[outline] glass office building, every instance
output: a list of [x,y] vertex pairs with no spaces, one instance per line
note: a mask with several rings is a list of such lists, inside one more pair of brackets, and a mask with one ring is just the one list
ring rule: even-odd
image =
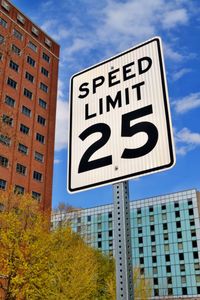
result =
[[[140,267],[140,272],[147,278],[151,279],[153,288],[152,291],[152,299],[187,299],[200,299],[200,230],[199,215],[200,193],[193,189],[189,190],[130,202],[131,211],[132,243],[133,266]],[[66,220],[69,221],[74,231],[80,233],[85,239],[87,243],[109,255],[115,255],[115,250],[113,221],[113,204],[87,209],[78,209],[69,213],[54,213],[52,216],[52,224],[53,228],[63,225]]]

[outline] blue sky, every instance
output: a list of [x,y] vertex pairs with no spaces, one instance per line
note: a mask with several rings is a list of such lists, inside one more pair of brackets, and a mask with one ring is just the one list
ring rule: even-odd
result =
[[199,77],[200,63],[200,8],[198,0],[147,0],[60,0],[56,1],[48,0],[39,1],[13,0],[12,2],[61,45],[57,115],[53,190],[53,207],[57,206],[59,202],[65,202],[76,207],[91,207],[112,202],[112,186],[103,187],[71,195],[67,193],[66,185],[67,179],[67,158],[68,116],[69,82],[70,78],[73,74],[129,48],[133,47],[139,43],[158,35],[162,38],[164,45],[164,54],[173,126],[176,149],[176,165],[170,170],[129,181],[130,193],[131,200],[193,188],[200,190],[200,83]]

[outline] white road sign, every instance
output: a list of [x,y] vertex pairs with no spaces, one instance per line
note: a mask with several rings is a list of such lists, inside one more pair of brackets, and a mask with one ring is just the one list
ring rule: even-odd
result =
[[170,115],[161,42],[160,38],[156,37],[148,41],[74,75],[71,80],[70,118],[68,174],[68,192],[74,192],[121,181],[170,168],[174,165],[175,159]]

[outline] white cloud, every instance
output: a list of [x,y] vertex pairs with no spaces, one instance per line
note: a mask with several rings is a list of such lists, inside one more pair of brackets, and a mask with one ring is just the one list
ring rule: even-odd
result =
[[57,106],[56,123],[56,127],[55,146],[55,150],[58,151],[67,148],[68,138],[68,132],[69,112],[69,106],[67,101],[65,100],[63,100],[64,95],[63,90],[63,82],[59,80],[58,85],[58,97]]
[[172,78],[174,81],[178,80],[185,75],[191,72],[192,70],[188,68],[184,68],[178,71],[173,74],[172,73]]
[[187,12],[186,10],[182,8],[183,9],[177,9],[170,11],[166,12],[163,16],[162,23],[164,28],[169,29],[170,29],[180,24],[182,25],[187,23],[188,21],[188,17]]
[[171,45],[165,43],[164,46],[164,52],[165,56],[171,60],[178,62],[182,61],[184,57],[183,55],[178,52],[174,50],[173,49]]
[[54,164],[60,164],[61,162],[62,161],[58,159],[54,159]]
[[182,130],[176,133],[176,138],[177,142],[183,142],[188,144],[199,145],[200,145],[200,133],[195,133],[191,132],[188,128],[183,128]]
[[197,147],[200,146],[200,133],[192,132],[187,128],[184,128],[178,132],[175,131],[176,153],[182,155],[186,155],[189,151],[193,150]]
[[78,52],[80,53],[82,51],[80,50],[87,49],[88,51],[90,43],[86,40],[79,38],[75,38],[77,39],[74,39],[71,45],[67,47],[63,50],[63,58],[64,62],[66,59],[66,61],[68,60],[72,60],[74,54]]
[[200,107],[200,92],[196,92],[198,93],[192,93],[189,95],[184,97],[184,98],[177,100],[172,103],[174,105],[175,109],[176,112],[182,114],[187,112],[193,109]]

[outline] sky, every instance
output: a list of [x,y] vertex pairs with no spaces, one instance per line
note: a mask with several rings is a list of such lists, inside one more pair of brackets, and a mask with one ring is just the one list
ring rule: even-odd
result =
[[100,0],[60,0],[56,1],[50,0],[37,0],[33,1],[21,0],[13,0],[12,3],[17,7],[60,44],[61,48],[60,55],[58,94],[57,103],[56,132],[53,187],[53,209],[62,201],[75,207],[85,208],[112,203],[113,198],[111,185],[73,194],[67,193],[67,158],[69,114],[69,86],[71,75],[109,58],[136,45],[156,36],[160,36],[164,46],[164,56],[175,144],[176,158],[176,164],[172,169],[129,181],[130,200],[140,199],[179,191],[194,188],[200,190],[200,81],[199,71],[200,67],[200,11],[199,0]]

